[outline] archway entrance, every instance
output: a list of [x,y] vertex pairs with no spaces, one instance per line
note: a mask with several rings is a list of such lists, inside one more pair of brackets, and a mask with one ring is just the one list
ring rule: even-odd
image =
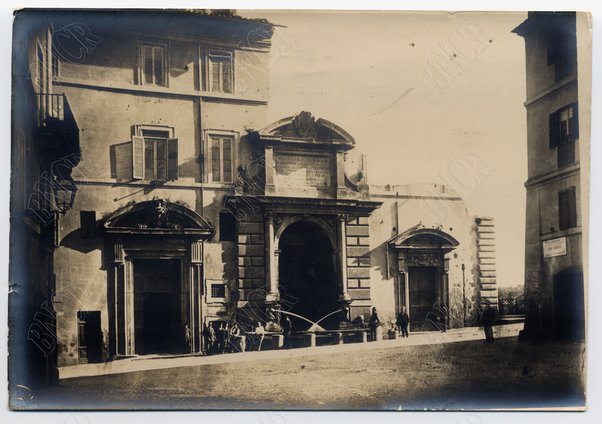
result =
[[[335,259],[334,251],[330,239],[321,227],[313,222],[305,221],[290,224],[281,235],[279,245],[279,281],[283,310],[297,314],[315,322],[326,315],[339,309]],[[334,315],[320,322],[321,326],[327,329],[334,328],[338,322],[338,315]],[[307,329],[310,325],[308,322],[292,316],[293,330]]]

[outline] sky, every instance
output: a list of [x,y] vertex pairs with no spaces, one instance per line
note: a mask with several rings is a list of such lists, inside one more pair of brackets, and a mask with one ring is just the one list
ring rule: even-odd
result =
[[305,110],[339,125],[355,137],[357,149],[367,154],[369,184],[445,183],[464,198],[470,216],[493,216],[496,221],[498,284],[504,286],[522,284],[524,277],[525,182],[527,173],[525,92],[525,56],[523,39],[510,32],[526,18],[526,13],[397,13],[238,11],[241,16],[263,18],[284,27],[277,27],[272,42],[270,93],[267,121],[272,122]]

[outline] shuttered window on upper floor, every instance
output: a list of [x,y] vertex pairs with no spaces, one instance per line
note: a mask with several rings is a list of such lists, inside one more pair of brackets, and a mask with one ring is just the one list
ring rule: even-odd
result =
[[167,86],[167,50],[166,45],[162,44],[148,43],[140,43],[140,61],[139,65],[140,71],[139,79],[141,84],[148,85]]
[[233,75],[233,56],[232,52],[219,50],[214,50],[212,49],[208,51],[207,58],[208,87],[210,92],[232,93],[233,91],[234,80]]
[[549,147],[552,149],[557,149],[558,161],[558,167],[562,167],[571,164],[575,162],[575,142],[579,137],[578,103],[575,102],[557,110],[549,115]]
[[576,191],[575,187],[573,186],[567,189],[559,191],[558,196],[559,218],[559,229],[564,230],[576,227],[577,225],[577,214]]
[[111,146],[111,173],[113,178],[124,181],[133,179],[164,182],[178,179],[178,139],[172,137],[173,131],[163,129],[146,128],[138,129],[130,142],[123,143]]

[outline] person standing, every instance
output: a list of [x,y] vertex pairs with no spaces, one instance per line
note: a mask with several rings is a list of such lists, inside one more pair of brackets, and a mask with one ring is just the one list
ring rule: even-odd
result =
[[186,349],[186,353],[188,353],[192,352],[191,340],[192,338],[191,330],[188,324],[188,322],[186,322],[184,326],[184,338]]
[[285,315],[282,321],[282,325],[284,341],[284,348],[286,349],[290,349],[291,347],[291,343],[290,339],[292,328],[292,323],[288,315]]
[[205,354],[208,355],[214,353],[215,335],[215,331],[212,325],[207,323],[204,324],[203,334],[205,345]]
[[372,307],[372,313],[369,319],[369,327],[371,334],[372,341],[376,341],[377,340],[377,336],[378,328],[379,328],[381,324],[380,320],[378,316],[376,307]]
[[265,328],[260,321],[258,321],[257,326],[255,330],[255,334],[259,336],[260,340],[259,341],[257,350],[260,351],[262,347],[263,341],[265,337]]
[[494,341],[493,330],[493,326],[496,320],[496,310],[492,307],[488,301],[482,315],[482,322],[486,339],[485,342],[488,343],[493,343]]
[[402,305],[402,309],[401,311],[398,315],[396,323],[398,328],[401,332],[401,336],[404,337],[409,337],[408,329],[409,323],[409,316],[406,311],[406,307]]

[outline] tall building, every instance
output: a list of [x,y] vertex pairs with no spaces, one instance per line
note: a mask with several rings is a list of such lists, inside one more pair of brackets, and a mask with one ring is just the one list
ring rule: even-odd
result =
[[550,337],[555,336],[579,339],[584,337],[584,308],[583,247],[584,212],[581,208],[583,194],[580,156],[581,150],[589,144],[584,142],[584,123],[580,116],[588,119],[589,111],[580,103],[578,85],[577,22],[575,13],[530,12],[527,20],[512,31],[525,39],[526,63],[526,94],[528,158],[528,179],[525,184],[527,195],[526,217],[525,276],[526,318],[524,335],[530,337]]
[[[16,108],[28,97],[33,114],[14,119],[15,134],[54,131],[49,139],[33,139],[30,143],[49,164],[45,210],[52,219],[51,243],[45,293],[55,325],[29,336],[54,351],[58,368],[148,354],[199,354],[203,349],[202,329],[218,321],[236,320],[245,332],[289,312],[295,332],[312,328],[336,329],[358,316],[367,321],[372,307],[377,307],[384,324],[393,321],[404,306],[409,311],[412,331],[442,330],[476,324],[482,302],[497,303],[493,219],[472,217],[453,188],[440,185],[370,187],[365,160],[354,160],[356,141],[344,128],[326,119],[304,111],[269,124],[265,120],[269,83],[269,52],[275,26],[267,21],[244,19],[231,12],[73,12],[26,11],[18,13],[15,24]],[[38,262],[35,258],[13,263],[12,281],[23,281]],[[21,178],[18,169],[30,169],[36,160],[24,158],[13,169],[13,191]],[[11,257],[37,251],[34,245],[13,247]],[[17,234],[16,212],[28,207],[13,204],[13,233]],[[31,316],[21,314],[22,325],[30,330]],[[41,117],[41,123],[26,120],[26,116]]]

